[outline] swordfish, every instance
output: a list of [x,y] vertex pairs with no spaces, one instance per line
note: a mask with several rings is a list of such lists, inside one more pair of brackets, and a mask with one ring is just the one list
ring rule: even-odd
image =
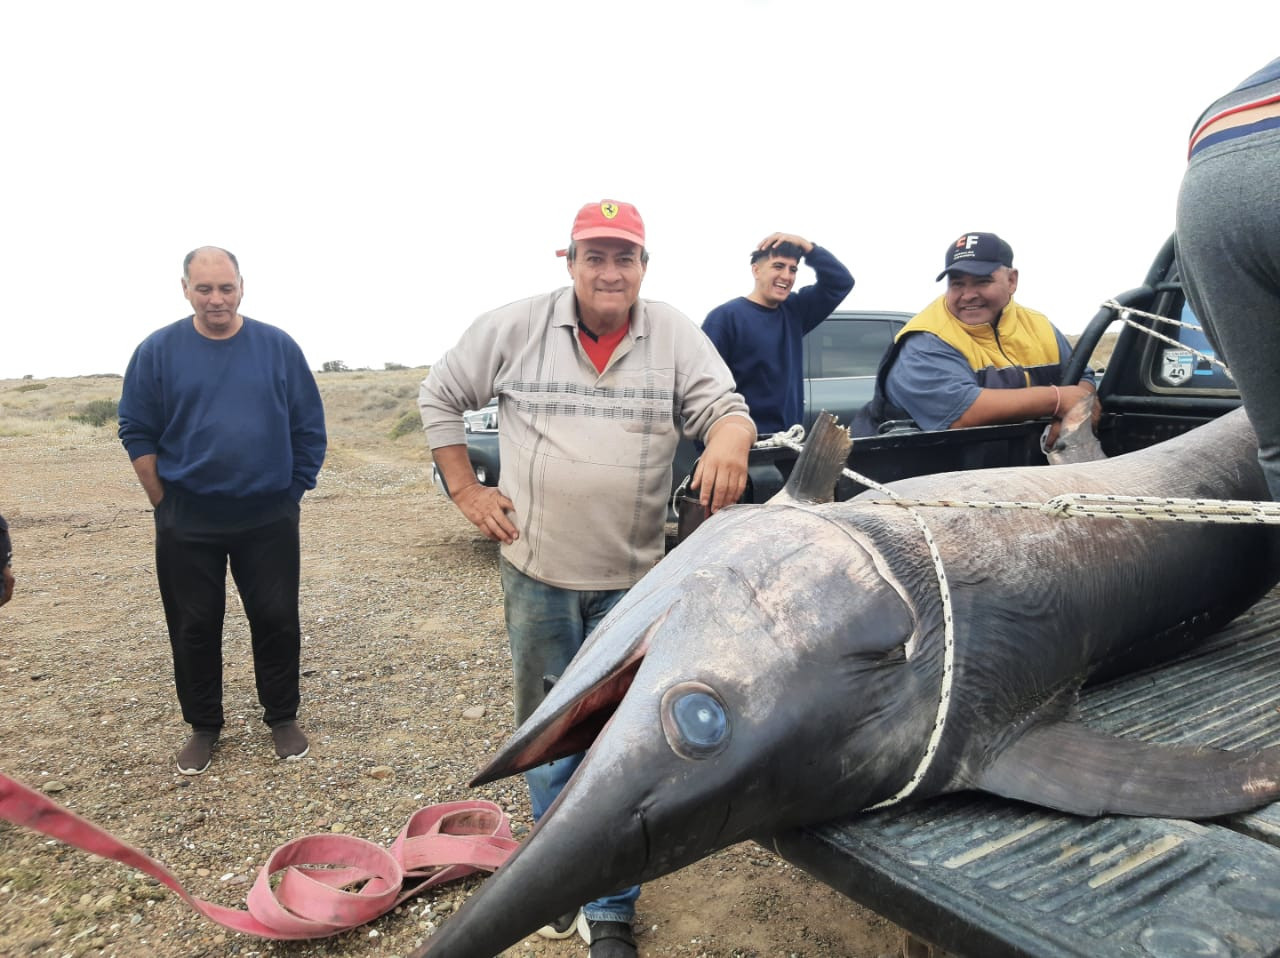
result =
[[[667,874],[732,843],[853,814],[884,802],[975,789],[1072,813],[1205,818],[1253,808],[1280,798],[1280,747],[1237,752],[1109,737],[1078,722],[1074,706],[1082,683],[1167,659],[1237,616],[1280,579],[1273,527],[1065,518],[1037,510],[903,507],[872,491],[845,502],[824,502],[850,446],[846,432],[824,416],[781,493],[765,505],[730,507],[706,522],[630,591],[598,627],[543,702],[474,779],[479,785],[582,750],[586,758],[555,803],[516,852],[416,954],[439,958],[489,958],[583,901]],[[1255,439],[1242,410],[1139,452],[1094,462],[937,474],[890,485],[907,500],[1044,502],[1067,492],[1211,499],[1266,499]]]

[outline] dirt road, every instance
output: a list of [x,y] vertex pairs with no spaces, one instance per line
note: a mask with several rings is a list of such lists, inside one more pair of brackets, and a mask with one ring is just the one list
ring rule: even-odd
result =
[[[153,570],[150,510],[111,427],[71,425],[66,415],[90,399],[119,397],[117,378],[0,382],[0,510],[13,525],[16,599],[0,611],[0,768],[164,862],[196,896],[237,908],[269,852],[290,839],[314,832],[343,832],[387,844],[416,808],[434,802],[484,796],[504,806],[520,833],[530,822],[523,785],[512,780],[472,791],[467,777],[511,730],[511,691],[495,551],[429,483],[429,461],[420,435],[388,438],[394,425],[413,405],[422,370],[321,374],[332,445],[318,487],[303,508],[303,724],[312,738],[312,753],[298,764],[277,762],[255,701],[245,622],[231,595],[226,635],[225,698],[228,722],[211,771],[197,779],[177,775],[172,757],[185,736],[173,690],[170,655]],[[149,877],[0,823],[0,954],[55,956],[402,956],[424,941],[478,883],[472,879],[410,902],[372,924],[325,941],[278,943],[224,931]],[[877,958],[897,952],[898,930],[754,845],[747,843],[645,887],[637,923],[640,956],[769,956]],[[586,956],[582,942],[529,940],[507,951],[514,956]]]

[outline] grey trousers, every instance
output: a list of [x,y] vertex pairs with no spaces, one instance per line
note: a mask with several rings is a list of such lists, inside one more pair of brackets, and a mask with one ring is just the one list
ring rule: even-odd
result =
[[1182,182],[1178,200],[1176,232],[1177,254],[1182,282],[1189,302],[1218,353],[1230,368],[1259,441],[1259,458],[1272,498],[1280,502],[1280,130],[1269,130],[1206,147],[1191,160]]

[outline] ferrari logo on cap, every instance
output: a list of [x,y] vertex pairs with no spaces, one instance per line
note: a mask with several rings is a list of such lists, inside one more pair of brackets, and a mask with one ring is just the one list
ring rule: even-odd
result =
[[615,218],[619,211],[618,206],[614,203],[606,201],[602,203],[600,208],[601,212],[606,219],[611,219]]

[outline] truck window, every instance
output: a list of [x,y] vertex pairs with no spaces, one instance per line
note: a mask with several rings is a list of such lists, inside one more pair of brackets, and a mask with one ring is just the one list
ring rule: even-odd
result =
[[[1197,352],[1211,357],[1216,354],[1202,331],[1185,327],[1161,324],[1157,331],[1177,340],[1187,348],[1180,348],[1152,339],[1147,342],[1148,360],[1144,365],[1146,385],[1154,394],[1236,395],[1236,387],[1230,378],[1220,367],[1197,356]],[[1162,315],[1175,316],[1184,322],[1199,324],[1199,320],[1180,292],[1165,294],[1171,298],[1155,311]]]
[[881,358],[891,343],[894,332],[902,325],[888,320],[862,320],[854,322],[828,319],[806,338],[814,341],[806,351],[808,362],[806,378],[817,379],[874,376]]
[[[1190,380],[1186,385],[1196,388],[1235,389],[1235,385],[1221,368],[1206,360],[1198,357],[1193,353],[1188,353],[1187,363],[1190,368]],[[1178,330],[1179,341],[1197,352],[1212,357],[1216,355],[1215,351],[1206,336],[1201,330],[1183,327]],[[1189,304],[1183,304],[1180,319],[1184,322],[1200,324]]]

